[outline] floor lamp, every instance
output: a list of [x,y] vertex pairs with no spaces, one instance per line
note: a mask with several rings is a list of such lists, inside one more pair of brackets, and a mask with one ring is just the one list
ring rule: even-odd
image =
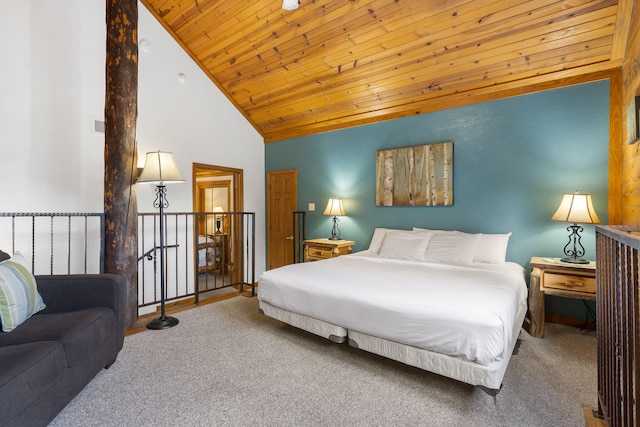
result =
[[137,183],[147,183],[156,185],[154,207],[159,208],[160,228],[160,272],[161,294],[161,315],[147,323],[147,328],[157,330],[170,328],[180,323],[176,317],[165,316],[165,247],[164,243],[165,231],[165,222],[164,209],[169,206],[166,197],[166,188],[165,184],[174,183],[181,183],[185,181],[181,175],[175,163],[172,153],[157,151],[147,153],[144,167],[137,180]]

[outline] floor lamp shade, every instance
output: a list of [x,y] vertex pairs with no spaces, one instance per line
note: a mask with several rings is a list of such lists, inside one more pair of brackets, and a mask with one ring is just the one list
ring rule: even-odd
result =
[[172,153],[158,151],[147,153],[144,167],[138,178],[137,183],[156,184],[156,199],[153,206],[159,209],[159,246],[155,249],[159,249],[160,267],[160,296],[161,316],[152,320],[147,325],[147,329],[167,329],[179,324],[178,318],[166,316],[165,311],[165,247],[164,239],[165,235],[165,221],[164,208],[168,207],[168,202],[166,198],[166,184],[184,182],[184,178],[181,175],[175,163]]
[[178,169],[172,153],[168,152],[155,151],[146,153],[145,165],[138,178],[136,183],[146,183],[160,185],[164,185],[170,183],[179,183],[185,181]]

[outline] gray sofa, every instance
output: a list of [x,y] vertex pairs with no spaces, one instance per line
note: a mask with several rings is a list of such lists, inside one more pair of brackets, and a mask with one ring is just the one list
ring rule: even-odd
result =
[[0,426],[46,426],[94,377],[101,370],[112,365],[123,345],[125,328],[125,281],[120,275],[91,275],[36,276],[38,289],[47,307],[10,332],[0,332]]

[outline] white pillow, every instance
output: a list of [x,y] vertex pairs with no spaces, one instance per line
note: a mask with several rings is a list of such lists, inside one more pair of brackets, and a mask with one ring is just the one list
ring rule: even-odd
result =
[[370,252],[377,254],[379,253],[382,246],[383,241],[385,237],[386,231],[389,229],[383,228],[375,228],[370,244],[369,249]]
[[479,238],[476,252],[474,258],[474,262],[501,264],[506,262],[506,255],[509,239],[512,233],[510,232],[505,234],[481,234]]
[[3,332],[8,332],[12,331],[34,314],[44,309],[45,305],[38,291],[35,279],[26,266],[26,262],[20,253],[17,251],[11,259],[0,262],[0,320]]
[[[506,259],[506,254],[509,238],[512,233],[510,232],[505,234],[477,234],[479,237],[474,251],[473,262],[500,264],[505,263]],[[453,235],[458,234],[470,236],[474,236],[474,234],[466,233],[459,231],[435,230],[413,227],[413,232],[423,232],[428,231],[437,234],[448,234]]]
[[387,231],[378,256],[385,258],[416,260],[423,261],[426,250],[430,240],[431,234],[427,233],[416,233],[409,231],[393,230],[395,231]]
[[462,265],[469,264],[473,262],[476,251],[479,235],[459,232],[451,232],[441,233],[435,232],[432,236],[426,251],[424,259],[425,261],[437,263]]

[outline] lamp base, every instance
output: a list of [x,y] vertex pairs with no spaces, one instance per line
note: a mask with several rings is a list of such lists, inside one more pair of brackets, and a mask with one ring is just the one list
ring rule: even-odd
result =
[[562,262],[578,264],[588,264],[591,262],[590,261],[583,258],[575,257],[566,257],[561,259]]
[[176,326],[179,322],[178,318],[163,315],[158,318],[154,319],[147,323],[146,327],[149,329],[156,330],[168,329]]

